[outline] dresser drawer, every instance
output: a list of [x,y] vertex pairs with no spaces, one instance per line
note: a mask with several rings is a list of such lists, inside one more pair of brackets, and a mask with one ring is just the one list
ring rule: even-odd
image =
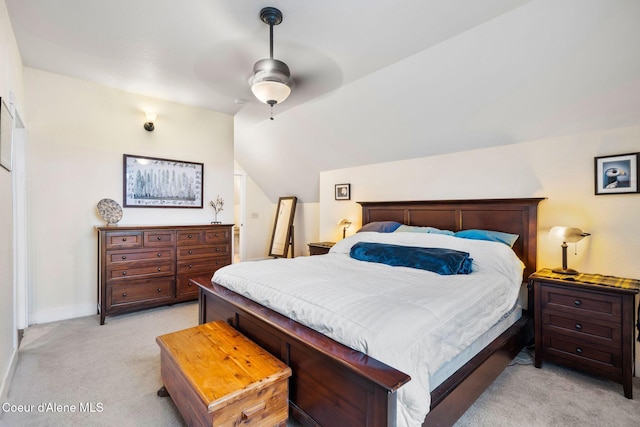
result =
[[600,345],[614,346],[618,347],[621,345],[622,337],[621,324],[597,320],[586,316],[573,316],[570,314],[558,314],[552,311],[543,311],[542,316],[542,325],[543,333],[550,332],[572,336],[579,339],[591,341]]
[[125,279],[167,275],[175,272],[174,262],[170,259],[165,261],[152,263],[146,262],[140,262],[124,264],[113,264],[107,268],[107,280],[110,281],[116,279]]
[[552,310],[560,312],[578,314],[589,317],[616,322],[620,322],[621,310],[621,300],[618,296],[578,290],[567,288],[563,288],[552,286],[541,286],[541,301],[543,310]]
[[134,303],[145,301],[169,299],[174,298],[174,289],[175,283],[172,277],[165,280],[141,281],[134,281],[127,283],[119,284],[115,284],[110,287],[111,295],[110,301],[112,306]]
[[109,264],[137,261],[158,260],[163,260],[161,259],[172,260],[174,257],[174,250],[172,249],[145,250],[134,250],[136,251],[126,250],[108,251],[106,254],[106,263]]
[[222,244],[218,245],[201,246],[187,247],[179,247],[177,259],[202,258],[209,257],[209,258],[226,254],[230,253],[230,246],[227,244]]
[[205,236],[205,229],[193,229],[191,230],[179,230],[177,233],[177,243],[179,246],[190,245],[201,245],[206,243]]
[[[198,286],[191,283],[190,279],[196,276],[193,275],[182,275],[178,276],[176,286],[176,295],[179,297],[191,296],[198,297]],[[196,273],[197,276],[200,273]],[[213,274],[211,272],[211,277]]]
[[207,230],[206,232],[205,241],[208,243],[230,243],[230,232],[228,227],[224,229],[216,230]]
[[155,230],[151,231],[144,231],[144,246],[146,247],[169,246],[173,246],[176,238],[176,234],[174,230]]
[[178,262],[178,274],[191,274],[195,272],[201,272],[205,273],[211,271],[212,273],[219,268],[220,268],[229,264],[231,260],[227,257],[219,257],[215,258],[200,260],[189,260]]
[[107,250],[112,249],[137,248],[143,246],[143,233],[139,231],[124,231],[120,232],[106,232],[105,245]]

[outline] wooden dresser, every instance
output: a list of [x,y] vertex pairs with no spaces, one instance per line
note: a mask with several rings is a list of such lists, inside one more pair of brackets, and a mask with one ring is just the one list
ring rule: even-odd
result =
[[98,227],[98,309],[100,313],[100,324],[104,324],[106,316],[124,313],[157,306],[198,299],[198,288],[189,282],[189,278],[196,276],[211,275],[219,268],[232,263],[232,224],[213,225],[165,226],[130,226]]
[[572,276],[555,274],[547,268],[530,275],[529,279],[534,288],[535,310],[535,366],[540,368],[544,359],[603,376],[622,384],[625,397],[632,399],[632,382],[634,358],[634,299],[640,288],[640,281],[609,276],[582,274]]

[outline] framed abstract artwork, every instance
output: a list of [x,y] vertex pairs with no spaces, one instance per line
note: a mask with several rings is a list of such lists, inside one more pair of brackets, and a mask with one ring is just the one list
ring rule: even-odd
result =
[[638,162],[640,153],[630,153],[624,154],[607,156],[595,157],[595,195],[614,194],[638,193],[638,181],[639,177],[638,172]]
[[199,163],[157,158],[124,154],[123,159],[123,197],[123,207],[199,208],[203,208],[203,163]]

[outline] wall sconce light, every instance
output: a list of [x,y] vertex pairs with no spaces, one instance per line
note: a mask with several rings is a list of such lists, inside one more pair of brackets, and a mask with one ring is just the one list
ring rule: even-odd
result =
[[157,117],[157,113],[145,112],[146,116],[147,122],[144,123],[144,129],[148,131],[153,131],[155,127],[154,128],[154,123]]
[[550,234],[557,238],[561,238],[563,242],[561,246],[562,248],[562,267],[556,268],[551,271],[561,274],[574,275],[578,274],[578,271],[567,267],[567,242],[572,243],[577,243],[585,237],[591,235],[577,228],[559,226],[555,226],[550,229]]
[[351,221],[345,218],[343,218],[339,221],[338,225],[339,227],[343,227],[343,239],[345,238],[346,234],[346,229],[349,228],[352,223]]

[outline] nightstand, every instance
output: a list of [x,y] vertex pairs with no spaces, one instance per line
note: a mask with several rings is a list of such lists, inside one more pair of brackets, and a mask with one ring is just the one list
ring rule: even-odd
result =
[[640,281],[609,276],[584,274],[568,275],[554,273],[549,269],[543,269],[531,275],[528,280],[534,291],[535,367],[540,368],[544,360],[554,362],[602,376],[622,384],[625,397],[632,399],[632,380],[635,352],[635,314],[634,309],[635,295],[640,292]]
[[309,247],[309,251],[310,255],[320,255],[327,254],[331,248],[331,247],[335,245],[335,242],[317,242],[313,243],[309,243],[308,245]]

